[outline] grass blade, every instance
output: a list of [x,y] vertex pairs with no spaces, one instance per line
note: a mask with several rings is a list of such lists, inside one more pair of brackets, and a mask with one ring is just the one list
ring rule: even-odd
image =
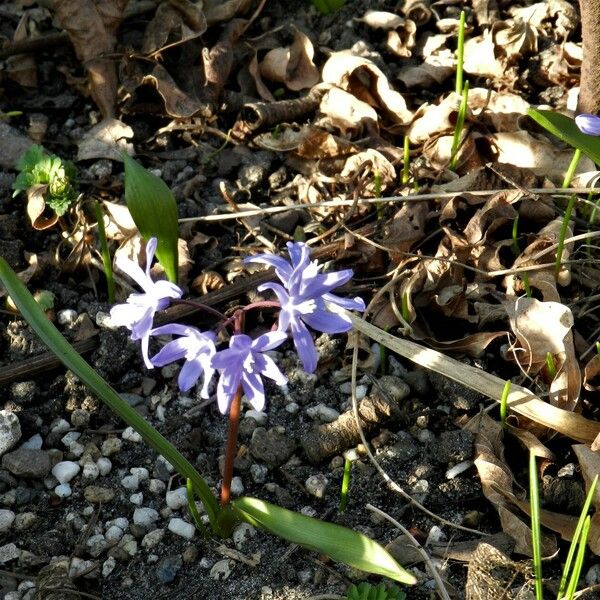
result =
[[536,457],[533,450],[530,450],[529,461],[529,477],[530,499],[533,562],[535,582],[535,590],[536,600],[543,600],[543,588],[541,558],[541,537],[539,496],[537,470]]

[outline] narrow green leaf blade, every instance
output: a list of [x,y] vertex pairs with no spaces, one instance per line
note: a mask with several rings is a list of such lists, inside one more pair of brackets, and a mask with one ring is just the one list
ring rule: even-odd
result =
[[323,553],[338,561],[367,572],[381,575],[406,584],[416,584],[415,577],[400,566],[386,550],[376,542],[361,534],[339,525],[318,520],[280,507],[256,498],[242,497],[232,502],[240,518],[255,526],[260,527],[280,537],[303,546]]
[[123,158],[125,169],[125,199],[129,210],[142,236],[147,240],[152,237],[156,237],[158,241],[156,255],[168,278],[172,282],[177,283],[178,267],[178,237],[177,204],[171,191],[161,178],[149,172],[127,154],[123,152]]
[[101,377],[93,369],[75,350],[46,316],[36,301],[5,260],[0,256],[0,280],[24,318],[53,353],[113,411],[140,434],[146,443],[168,460],[183,477],[190,479],[195,490],[203,502],[212,525],[218,530],[218,520],[219,506],[209,487],[189,461],[165,438],[121,398],[115,390]]
[[546,110],[540,110],[533,108],[529,108],[527,112],[530,117],[546,130],[573,147],[579,149],[595,163],[600,165],[600,137],[589,136],[581,132],[578,128],[574,120],[562,114]]

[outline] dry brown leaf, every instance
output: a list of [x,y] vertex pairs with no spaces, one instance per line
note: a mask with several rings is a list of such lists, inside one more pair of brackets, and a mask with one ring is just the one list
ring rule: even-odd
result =
[[408,57],[412,56],[412,50],[415,45],[416,24],[413,21],[407,20],[403,27],[392,31],[388,31],[386,45],[387,49],[397,56],[402,57]]
[[[464,385],[500,403],[504,391],[505,381],[489,373],[446,356],[434,350],[408,340],[396,337],[374,326],[363,319],[351,313],[347,313],[355,329],[407,359]],[[525,387],[513,383],[509,394],[507,403],[510,410],[582,443],[590,444],[600,437],[600,423],[586,418],[579,414],[563,410],[543,401]]]
[[[561,183],[571,162],[573,153],[572,149],[558,149],[555,144],[546,138],[540,139],[525,131],[517,131],[513,132],[499,132],[490,137],[497,153],[496,161],[511,164],[524,168],[530,169],[537,175],[543,175],[557,183]],[[583,155],[576,172],[590,171],[594,169],[592,161]]]
[[600,357],[596,353],[586,364],[584,368],[584,378],[583,385],[586,390],[591,391],[597,391],[600,389],[600,385],[592,383],[597,378],[600,373]]
[[421,144],[442,133],[453,131],[455,122],[450,117],[455,117],[458,112],[461,101],[461,95],[452,92],[437,105],[425,104],[420,107],[415,114],[413,122],[408,128],[406,133],[413,144]]
[[385,11],[369,10],[361,18],[355,18],[356,21],[364,23],[370,27],[375,29],[392,30],[403,26],[405,22],[405,19],[394,13]]
[[[528,556],[532,555],[530,527],[515,514],[506,499],[506,495],[514,495],[513,489],[516,483],[512,474],[508,467],[504,454],[503,432],[501,424],[495,421],[485,413],[481,413],[466,424],[465,429],[475,434],[475,465],[479,474],[484,495],[497,509],[503,530],[515,540],[515,551]],[[553,537],[542,533],[542,550],[543,556],[551,556],[556,550],[556,542]]]
[[397,77],[408,89],[418,87],[429,88],[435,85],[440,85],[455,72],[456,60],[452,51],[447,49],[442,52],[432,55],[428,55],[421,64],[414,66],[402,66]]
[[373,62],[366,58],[357,56],[350,51],[346,50],[340,52],[336,52],[331,55],[323,67],[322,78],[324,82],[334,84],[352,94],[372,106],[381,108],[389,119],[396,123],[407,124],[412,118],[412,113],[408,110],[406,102],[401,94],[391,88],[386,76]]
[[520,297],[515,300],[507,300],[505,305],[512,330],[524,352],[519,354],[521,364],[525,367],[530,365],[535,369],[545,364],[547,353],[558,355],[565,351],[565,338],[570,331],[574,323],[572,312],[567,306],[557,302],[542,302],[534,298]]
[[279,131],[275,134],[272,132],[267,132],[258,135],[253,138],[254,143],[263,149],[279,152],[288,152],[297,149],[301,143],[304,134],[301,128],[299,131],[296,127],[287,126],[279,127]]
[[238,15],[244,14],[248,11],[252,4],[252,0],[206,0],[204,10],[208,26],[219,22],[228,21]]
[[[17,54],[6,59],[6,73],[8,77],[23,87],[33,88],[37,87],[37,68],[35,59],[33,54]],[[41,8],[34,8],[25,11],[18,23],[13,36],[13,41],[18,42],[28,39],[32,39],[40,35],[37,26],[37,21],[49,17],[48,10]]]
[[156,51],[173,42],[181,43],[201,36],[207,29],[206,19],[202,7],[202,2],[197,4],[188,0],[180,0],[176,3],[162,2],[157,8],[153,18],[146,28],[141,51],[148,54]]
[[122,240],[129,237],[137,231],[137,227],[135,224],[127,206],[107,201],[102,203],[105,210],[104,219],[105,232],[108,239]]
[[133,130],[130,126],[115,118],[112,118],[103,120],[91,129],[85,133],[77,143],[78,148],[77,161],[104,158],[121,161],[121,153],[124,151],[133,156],[134,151],[133,144],[127,140],[132,140],[134,135]]
[[475,115],[485,123],[491,125],[496,132],[508,132],[520,130],[519,122],[528,111],[530,104],[520,96],[506,91],[499,92],[484,88],[474,88],[469,90],[468,105]]
[[333,127],[339,130],[342,135],[346,136],[354,134],[360,134],[365,131],[377,131],[377,114],[374,108],[346,91],[338,87],[332,86],[322,97],[319,109],[324,116],[318,122],[326,127]]
[[302,136],[296,152],[299,157],[310,159],[333,158],[344,156],[358,152],[359,148],[346,139],[332,134],[325,130],[314,126],[307,126],[302,129]]
[[275,98],[263,81],[261,75],[256,51],[255,50],[248,66],[248,70],[256,88],[256,90],[261,98],[269,102],[274,102]]
[[[383,240],[385,245],[389,250],[393,261],[395,252],[406,252],[410,251],[413,245],[421,240],[425,237],[425,232],[426,218],[429,212],[429,208],[426,203],[418,202],[404,204],[387,223],[385,228]],[[396,257],[398,261],[403,257]]]
[[418,26],[423,25],[429,21],[433,13],[430,7],[431,3],[431,0],[406,0],[399,5],[399,9],[404,16],[414,21]]
[[34,229],[39,230],[47,229],[55,225],[58,221],[58,215],[45,204],[45,196],[48,190],[48,184],[36,184],[31,186],[27,190],[27,203],[26,212]]
[[367,184],[363,187],[362,192],[364,196],[374,196],[376,192],[376,187],[374,179],[375,173],[378,173],[380,178],[380,191],[382,192],[395,183],[396,179],[396,171],[394,167],[386,157],[375,149],[368,149],[352,156],[346,160],[343,168],[340,174],[342,177],[349,178],[361,173],[366,166],[371,176]]
[[565,0],[547,0],[524,7],[518,6],[509,8],[508,13],[515,18],[518,18],[536,28],[542,30],[544,21],[553,21],[552,26],[548,29],[560,40],[566,39],[569,35],[579,24],[579,16],[577,11],[570,3]]
[[294,39],[290,47],[273,49],[267,53],[259,65],[260,75],[266,79],[283,83],[287,88],[296,91],[312,87],[319,82],[319,72],[313,61],[314,51],[312,43],[307,35],[294,27]]
[[498,78],[502,77],[505,73],[507,65],[496,57],[495,47],[496,48],[491,31],[485,31],[482,35],[471,38],[465,41],[464,50],[464,62],[463,69],[467,73],[484,77]]
[[422,340],[432,347],[441,351],[448,351],[462,354],[472,357],[480,357],[489,345],[491,343],[497,339],[506,336],[507,332],[501,331],[496,332],[480,332],[468,335],[465,337],[457,340],[441,341],[435,340],[429,337]]
[[527,22],[518,18],[505,21],[498,21],[492,25],[492,33],[497,47],[506,57],[510,64],[527,54],[537,52],[537,42],[538,32]]
[[116,32],[120,24],[125,6],[129,0],[104,0],[95,2],[91,0],[81,0],[74,2],[67,0],[51,0],[50,5],[61,25],[67,32],[77,55],[88,72],[91,94],[104,118],[113,117],[118,82],[114,63],[112,59],[104,57],[114,52],[116,41]]

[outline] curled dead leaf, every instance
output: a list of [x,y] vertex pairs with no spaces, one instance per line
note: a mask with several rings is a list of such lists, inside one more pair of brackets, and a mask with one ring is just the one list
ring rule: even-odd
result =
[[223,288],[226,284],[222,276],[218,273],[214,271],[207,271],[200,274],[191,282],[190,287],[196,294],[201,296],[213,291],[216,291]]
[[294,28],[294,39],[291,46],[286,48],[275,48],[267,53],[259,65],[260,75],[266,79],[283,83],[289,89],[296,91],[312,87],[319,82],[319,72],[313,61],[314,49],[311,40],[301,31]]
[[46,205],[45,198],[48,188],[48,184],[36,184],[27,188],[27,203],[26,212],[34,229],[39,230],[45,230],[55,225],[58,221],[58,215]]
[[382,154],[376,150],[370,149],[358,153],[348,158],[345,163],[340,175],[346,178],[350,178],[362,172],[366,167],[371,175],[368,182],[363,188],[363,194],[373,196],[376,192],[376,187],[374,179],[374,175],[378,172],[380,180],[380,189],[382,192],[394,183],[396,179],[396,172],[394,167],[388,159]]
[[360,134],[364,131],[377,131],[377,114],[374,108],[367,103],[360,100],[348,92],[333,85],[322,97],[319,109],[323,116],[321,120],[323,125],[336,128],[345,136],[352,134]]
[[[600,357],[596,353],[586,364],[584,368],[584,380],[583,385],[586,390],[591,391],[596,391],[600,390],[600,382],[596,379],[600,373]],[[598,381],[594,384],[594,380]]]

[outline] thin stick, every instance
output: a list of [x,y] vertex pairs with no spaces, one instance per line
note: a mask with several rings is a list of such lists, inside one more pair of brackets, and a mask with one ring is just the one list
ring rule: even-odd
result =
[[386,519],[397,528],[406,536],[421,555],[427,567],[435,581],[441,596],[443,600],[450,600],[450,597],[447,591],[444,583],[428,554],[410,532],[402,525],[387,513],[370,504],[366,504],[366,508]]

